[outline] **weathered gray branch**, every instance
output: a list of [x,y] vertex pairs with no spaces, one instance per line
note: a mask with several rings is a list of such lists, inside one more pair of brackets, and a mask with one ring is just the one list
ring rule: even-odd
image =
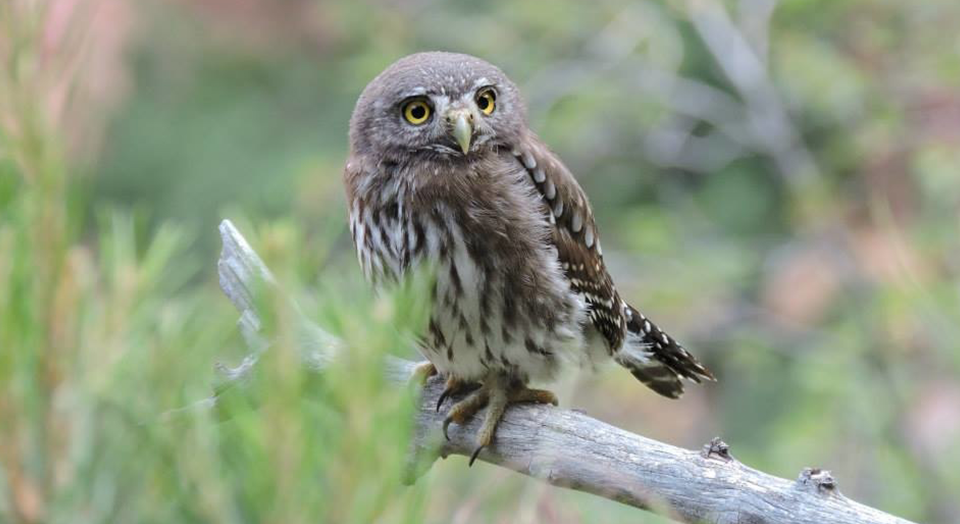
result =
[[[587,492],[633,506],[656,511],[683,522],[820,524],[911,523],[853,501],[841,495],[829,472],[806,468],[794,482],[751,469],[732,457],[725,443],[716,438],[700,451],[682,449],[627,432],[578,412],[540,405],[511,406],[499,427],[494,445],[480,454],[480,459],[559,486]],[[253,297],[255,289],[263,285],[274,285],[270,272],[231,223],[226,220],[219,226],[224,246],[218,266],[221,288],[241,313],[240,327],[253,352],[236,368],[224,371],[227,384],[242,380],[256,364],[258,355],[268,346],[258,334],[260,320]],[[429,380],[422,395],[415,426],[414,453],[422,473],[436,457],[457,454],[467,456],[473,451],[473,436],[479,427],[478,417],[466,426],[451,425],[449,442],[439,435],[443,415],[434,408],[443,387],[439,378]],[[321,373],[342,345],[336,338],[304,318],[302,322],[303,361],[310,369]],[[399,383],[407,383],[417,363],[391,357],[387,363],[387,377]]]

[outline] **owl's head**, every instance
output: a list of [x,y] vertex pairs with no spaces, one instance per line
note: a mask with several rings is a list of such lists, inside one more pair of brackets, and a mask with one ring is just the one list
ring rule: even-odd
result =
[[457,159],[469,158],[490,149],[516,143],[526,126],[525,110],[517,87],[495,66],[470,55],[441,52],[427,52],[410,55],[395,62],[368,84],[359,99],[352,116],[350,137],[353,150],[359,154],[373,154],[396,161],[412,158]]

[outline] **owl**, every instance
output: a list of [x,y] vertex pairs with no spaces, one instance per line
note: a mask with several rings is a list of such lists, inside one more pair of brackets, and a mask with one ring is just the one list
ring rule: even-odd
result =
[[446,436],[450,423],[463,424],[486,407],[471,461],[494,439],[496,426],[509,404],[517,402],[558,403],[552,392],[527,387],[532,382],[550,381],[564,365],[592,367],[611,359],[657,393],[675,399],[683,393],[682,378],[698,383],[715,378],[701,363],[648,318],[621,298],[605,266],[597,226],[587,197],[569,170],[527,125],[525,107],[518,88],[500,69],[474,56],[442,52],[417,53],[396,61],[369,83],[360,96],[350,120],[350,152],[343,172],[351,233],[365,278],[378,288],[396,282],[419,266],[432,269],[432,310],[420,346],[429,363],[424,370],[444,375],[446,387],[436,409],[455,393],[470,392],[449,408],[442,428]]

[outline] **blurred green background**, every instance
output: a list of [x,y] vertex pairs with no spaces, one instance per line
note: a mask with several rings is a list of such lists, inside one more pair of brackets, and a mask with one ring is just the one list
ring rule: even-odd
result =
[[[674,401],[659,398],[618,369],[567,377],[558,387],[562,403],[637,433],[694,449],[720,434],[743,463],[791,479],[806,465],[830,468],[846,496],[920,522],[960,522],[960,228],[960,5],[954,0],[669,0],[527,1],[3,0],[0,4],[0,522],[564,523],[665,522],[661,518],[592,496],[555,489],[482,463],[469,470],[462,456],[438,463],[413,489],[400,486],[411,400],[379,381],[378,361],[415,322],[408,297],[372,298],[362,281],[346,230],[341,178],[349,114],[364,84],[391,62],[412,51],[439,49],[472,53],[498,65],[519,84],[529,102],[531,124],[567,163],[590,195],[604,237],[605,257],[622,293],[703,358],[720,380]],[[237,364],[246,351],[234,327],[236,315],[216,286],[217,222],[233,217],[308,313],[356,347],[324,378],[304,376],[289,345],[290,319],[281,306],[271,324],[280,345],[265,356],[251,390],[258,409],[238,410],[228,421],[201,409],[166,413],[207,397],[217,380],[214,363]]]

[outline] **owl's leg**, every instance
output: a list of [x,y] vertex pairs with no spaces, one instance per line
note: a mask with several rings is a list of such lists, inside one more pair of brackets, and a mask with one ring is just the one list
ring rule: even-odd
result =
[[452,421],[461,426],[486,405],[487,409],[477,437],[477,446],[470,458],[469,465],[473,464],[482,449],[492,443],[497,426],[510,403],[529,402],[558,405],[557,397],[550,391],[527,388],[524,384],[510,377],[499,375],[490,375],[484,381],[482,386],[466,398],[452,406],[443,424],[444,436],[448,438],[447,429]]
[[416,382],[423,386],[429,378],[438,373],[438,371],[432,362],[424,361],[416,364],[411,374],[411,382]]
[[499,422],[502,418],[509,404],[516,403],[534,403],[558,405],[558,400],[555,394],[547,390],[534,389],[528,388],[524,385],[515,383],[504,389],[495,389],[490,392],[490,398],[485,416],[477,437],[477,447],[472,454],[469,463],[471,467],[481,451],[492,443]]

